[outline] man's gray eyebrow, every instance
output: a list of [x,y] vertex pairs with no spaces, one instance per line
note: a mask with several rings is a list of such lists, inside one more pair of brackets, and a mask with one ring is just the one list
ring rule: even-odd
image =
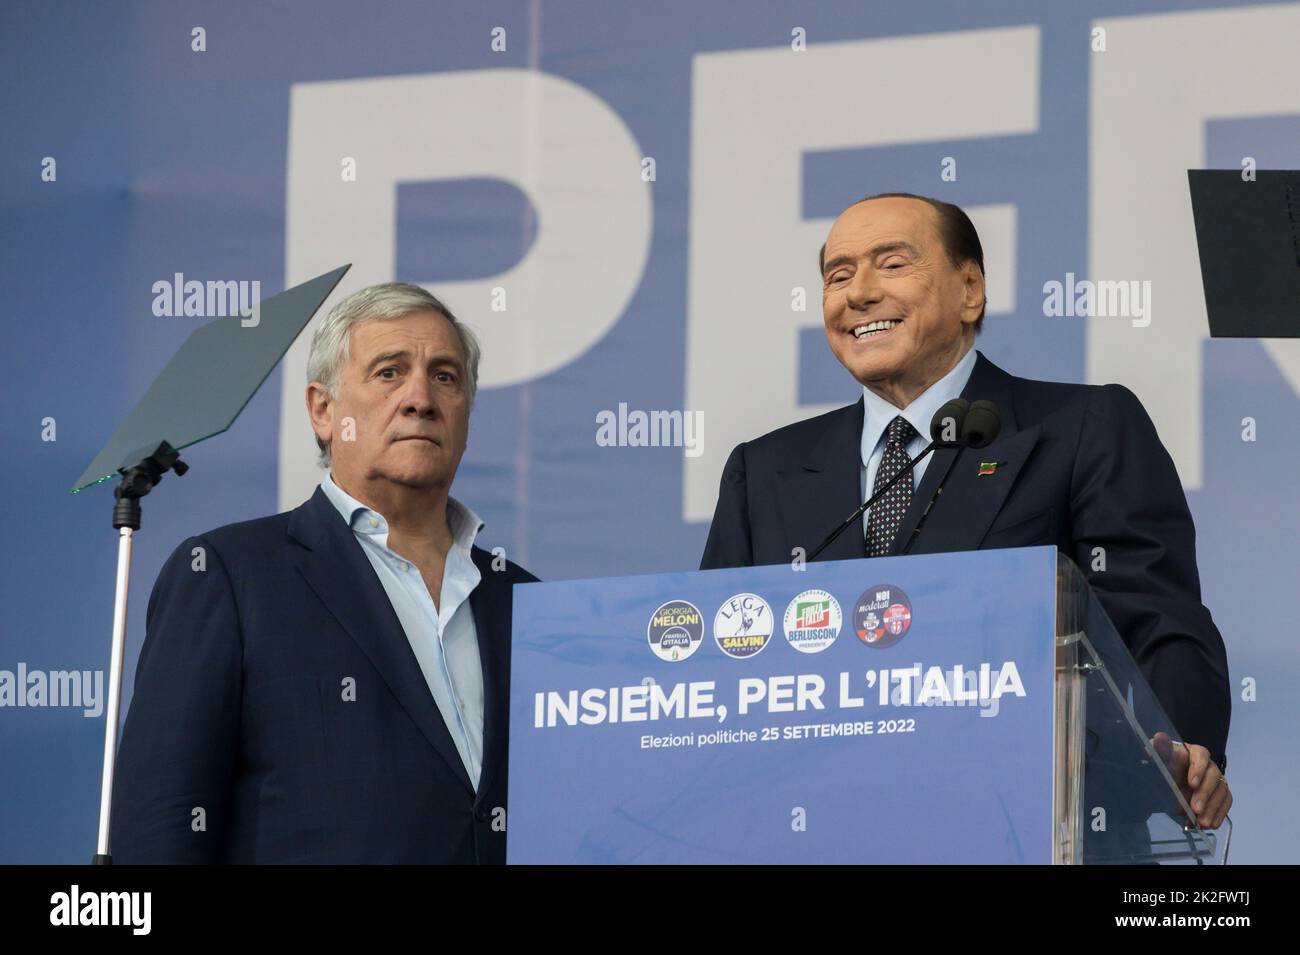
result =
[[406,358],[409,354],[408,350],[403,349],[401,350],[391,351],[380,354],[371,360],[366,367],[367,371],[372,370],[377,364],[399,358]]
[[[396,359],[408,359],[411,353],[407,348],[383,353],[377,356],[366,365],[366,372],[372,371],[378,364]],[[459,358],[452,353],[435,356],[432,363],[436,365],[446,365],[460,370],[463,366]]]
[[383,361],[390,361],[394,359],[404,359],[408,354],[406,348],[402,348],[402,350],[390,352],[383,352],[379,355],[374,356],[364,368],[368,371]]

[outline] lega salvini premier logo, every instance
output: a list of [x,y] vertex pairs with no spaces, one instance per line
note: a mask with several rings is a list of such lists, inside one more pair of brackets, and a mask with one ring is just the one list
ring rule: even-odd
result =
[[774,620],[770,606],[763,598],[751,593],[742,593],[733,596],[723,603],[715,616],[713,632],[715,641],[720,649],[728,656],[739,659],[745,659],[756,655],[766,647],[774,631]]

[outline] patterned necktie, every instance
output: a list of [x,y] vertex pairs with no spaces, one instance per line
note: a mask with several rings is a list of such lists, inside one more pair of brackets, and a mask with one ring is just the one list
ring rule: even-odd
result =
[[[883,556],[889,553],[890,547],[913,496],[913,481],[910,475],[901,479],[871,507],[865,543],[868,556]],[[876,493],[911,461],[905,446],[919,433],[903,416],[896,416],[888,425],[885,451],[877,469],[872,494]]]

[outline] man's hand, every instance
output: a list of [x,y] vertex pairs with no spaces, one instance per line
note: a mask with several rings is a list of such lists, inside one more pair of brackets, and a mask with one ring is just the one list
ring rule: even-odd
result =
[[1208,749],[1200,745],[1175,742],[1165,733],[1159,732],[1151,739],[1156,752],[1165,762],[1172,776],[1195,813],[1197,823],[1203,828],[1214,829],[1220,825],[1231,807],[1233,800],[1227,781],[1211,758]]

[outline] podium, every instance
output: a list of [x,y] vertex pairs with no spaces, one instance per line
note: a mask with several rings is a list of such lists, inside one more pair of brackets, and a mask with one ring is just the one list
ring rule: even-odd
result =
[[1201,829],[1165,764],[1170,742],[1180,739],[1079,569],[1051,546],[529,584],[515,586],[513,610],[508,851],[510,863],[992,863],[999,864],[1205,863],[1226,859],[1226,839]]

